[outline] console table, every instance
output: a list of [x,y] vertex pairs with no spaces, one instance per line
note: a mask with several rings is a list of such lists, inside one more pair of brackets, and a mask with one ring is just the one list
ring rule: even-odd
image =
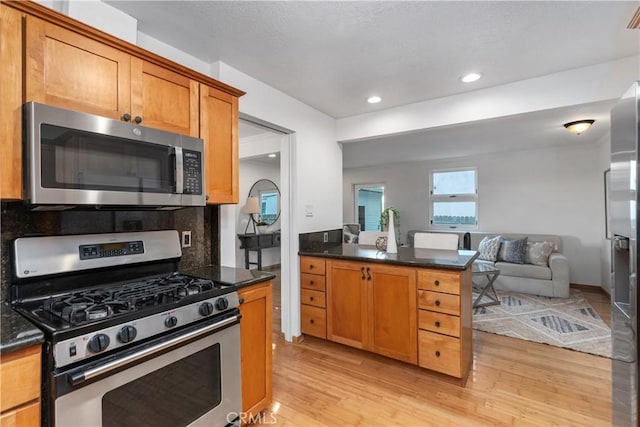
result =
[[[274,233],[256,234],[237,234],[241,244],[240,248],[245,250],[245,268],[249,269],[251,265],[256,265],[258,270],[262,270],[262,249],[281,246],[281,235],[279,231]],[[250,251],[254,251],[257,252],[257,262],[250,262]]]

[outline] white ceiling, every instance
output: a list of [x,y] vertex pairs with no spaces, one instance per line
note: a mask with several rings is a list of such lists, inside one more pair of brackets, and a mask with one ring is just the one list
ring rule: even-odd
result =
[[[335,118],[340,118],[484,88],[637,55],[639,51],[638,31],[625,29],[638,6],[638,1],[259,1],[162,1],[106,0],[109,4],[137,18],[139,30],[207,62],[221,61]],[[362,147],[365,143],[372,158],[388,156],[416,160],[421,150],[419,141],[430,140],[429,149],[448,157],[474,154],[482,144],[489,144],[485,152],[515,148],[511,141],[517,138],[519,147],[553,143],[542,139],[551,124],[557,129],[558,113],[534,113],[532,119],[516,116],[459,126],[428,130],[419,138],[417,133],[378,140],[345,144],[345,167],[362,164]],[[609,131],[606,123],[599,120],[591,131],[580,136],[581,143],[591,142]],[[480,81],[464,85],[457,78],[468,71],[480,71],[484,75]],[[590,118],[608,116],[610,104],[589,105]],[[376,105],[366,104],[365,99],[372,94],[381,95],[383,102]],[[567,144],[573,135],[559,133],[554,143]],[[563,114],[572,119],[579,116],[577,111],[564,110]],[[464,136],[468,144],[456,139]]]

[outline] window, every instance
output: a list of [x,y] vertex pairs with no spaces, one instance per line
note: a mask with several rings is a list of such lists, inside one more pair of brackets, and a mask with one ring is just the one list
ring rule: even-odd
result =
[[361,231],[380,231],[380,216],[384,207],[384,186],[381,184],[359,184],[354,186],[355,200],[355,217],[360,225]]
[[432,228],[455,228],[468,229],[477,227],[477,169],[460,169],[458,170],[432,171],[431,175],[430,208],[431,215],[430,222]]

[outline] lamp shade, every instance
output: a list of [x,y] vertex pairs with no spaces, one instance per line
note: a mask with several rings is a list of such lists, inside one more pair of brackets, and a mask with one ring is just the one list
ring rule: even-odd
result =
[[247,214],[257,214],[261,213],[259,201],[259,197],[248,197],[244,208],[244,212]]
[[564,127],[570,132],[578,135],[587,130],[591,127],[595,120],[592,120],[582,120],[571,122],[564,124]]

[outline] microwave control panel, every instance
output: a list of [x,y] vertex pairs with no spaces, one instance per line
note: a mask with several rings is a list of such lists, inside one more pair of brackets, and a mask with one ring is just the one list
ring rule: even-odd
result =
[[201,195],[203,190],[202,189],[202,153],[200,152],[189,150],[183,150],[183,160],[184,176],[183,180],[184,184],[183,194],[190,194]]
[[133,241],[129,242],[107,243],[101,244],[79,245],[79,254],[81,260],[101,258],[139,254],[144,253],[144,245],[142,241]]

